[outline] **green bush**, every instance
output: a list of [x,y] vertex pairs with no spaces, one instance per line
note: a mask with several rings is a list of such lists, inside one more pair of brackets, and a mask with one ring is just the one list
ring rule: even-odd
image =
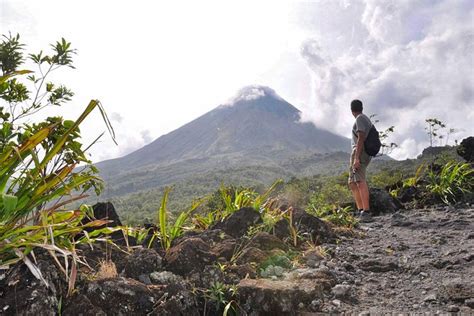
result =
[[196,214],[193,219],[196,228],[202,229],[206,229],[215,222],[223,220],[238,210],[245,207],[250,207],[258,211],[263,215],[268,210],[268,206],[267,202],[270,196],[283,181],[279,179],[274,182],[266,191],[261,194],[250,188],[238,187],[226,187],[222,185],[220,189],[212,195],[203,214]]
[[402,182],[404,177],[402,172],[401,172],[397,170],[383,170],[383,171],[376,173],[369,178],[370,186],[381,188],[393,187]]

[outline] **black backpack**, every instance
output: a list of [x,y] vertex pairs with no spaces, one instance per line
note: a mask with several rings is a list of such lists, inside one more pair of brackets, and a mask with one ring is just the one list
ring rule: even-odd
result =
[[379,153],[381,146],[382,145],[379,137],[379,133],[375,127],[376,126],[372,125],[364,142],[364,149],[367,154],[374,157]]

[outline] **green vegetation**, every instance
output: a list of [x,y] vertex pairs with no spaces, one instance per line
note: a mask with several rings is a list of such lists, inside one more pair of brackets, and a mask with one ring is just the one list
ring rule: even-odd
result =
[[[291,212],[281,212],[279,208],[280,204],[290,205],[296,208],[305,209],[310,213],[325,219],[333,224],[349,227],[355,226],[356,222],[352,216],[353,203],[350,191],[347,187],[347,172],[332,172],[337,176],[317,174],[305,177],[290,177],[280,185],[276,186],[266,203],[260,204],[266,208],[262,213],[263,225],[253,228],[253,233],[260,231],[273,232],[274,225],[281,219],[285,219],[292,223]],[[248,183],[237,181],[233,186],[219,186],[217,178],[221,176],[220,171],[215,174],[209,174],[178,183],[173,186],[173,196],[180,197],[174,200],[169,196],[167,200],[170,211],[167,215],[169,219],[176,219],[179,214],[178,210],[186,210],[193,200],[199,197],[205,196],[209,197],[206,202],[196,209],[191,219],[195,228],[204,229],[232,213],[238,205],[248,205],[254,197],[265,193],[265,185],[272,185],[248,180]],[[417,187],[420,196],[434,195],[426,189],[427,181],[427,166],[433,163],[444,165],[452,161],[457,163],[462,160],[456,153],[456,147],[444,147],[432,152],[428,149],[416,159],[410,159],[403,161],[376,159],[370,165],[368,175],[369,186],[385,189],[396,197],[410,187]],[[127,223],[137,225],[142,224],[148,217],[148,222],[155,222],[156,210],[160,208],[165,188],[130,195],[113,201]],[[298,239],[298,232],[294,231],[292,239]],[[235,170],[237,178],[240,171]],[[153,207],[153,213],[148,212]],[[203,182],[199,185],[198,180]]]
[[[184,225],[191,215],[197,208],[202,202],[202,200],[198,200],[192,203],[191,207],[187,210],[179,213],[179,214],[172,224],[168,218],[168,214],[167,205],[168,195],[171,189],[167,188],[164,194],[161,205],[158,211],[157,225],[159,228],[159,232],[158,236],[160,240],[161,245],[163,249],[167,250],[170,248],[173,241],[175,239],[183,234]],[[153,244],[153,239],[158,235],[155,233],[149,245]]]
[[[381,143],[380,156],[382,155],[386,155],[390,154],[393,150],[394,149],[398,147],[398,144],[397,144],[393,142],[389,142],[388,140],[391,134],[393,134],[394,130],[395,130],[395,126],[391,126],[389,127],[383,131],[379,131],[379,136]],[[370,117],[373,123],[376,124],[380,121],[376,118],[377,114],[371,114]]]
[[353,227],[357,222],[352,214],[352,197],[347,185],[347,173],[342,173],[341,175],[333,177],[316,177],[298,180],[294,179],[290,185],[292,191],[299,187],[308,189],[311,188],[307,195],[302,197],[306,211],[311,214],[338,226]]
[[293,265],[290,256],[285,253],[283,254],[277,254],[270,257],[261,264],[258,269],[261,277],[268,278],[277,277],[277,278],[282,276],[284,272],[293,267]]
[[352,228],[358,223],[357,219],[353,216],[352,211],[352,207],[350,206],[345,207],[335,206],[326,206],[318,208],[312,206],[308,210],[309,213],[324,220],[326,220],[337,226],[342,226]]
[[[238,306],[236,301],[237,295],[237,287],[233,285],[228,285],[217,281],[218,282],[213,283],[210,288],[204,291],[204,296],[206,300],[206,303],[203,314],[206,315],[209,311],[209,313],[227,315],[238,315]],[[207,309],[207,304],[211,305],[208,312]]]
[[211,196],[204,210],[200,214],[196,214],[193,219],[196,228],[202,229],[206,229],[211,225],[218,221],[222,221],[236,211],[242,208],[247,207],[253,208],[263,214],[267,213],[267,211],[270,211],[271,205],[266,203],[270,196],[283,182],[282,180],[276,180],[267,190],[260,194],[251,188],[237,187],[227,187],[223,186]]
[[430,169],[427,174],[428,180],[428,184],[426,187],[430,192],[447,204],[455,204],[464,194],[471,193],[474,187],[474,170],[469,163],[461,163],[449,162],[443,166],[439,172]]
[[[93,99],[76,121],[66,120],[59,116],[49,117],[38,123],[31,123],[32,116],[46,107],[60,106],[71,100],[73,92],[63,85],[48,81],[48,76],[55,70],[65,67],[74,68],[72,64],[72,56],[75,52],[70,43],[63,39],[52,46],[52,54],[47,55],[42,52],[29,55],[29,59],[38,67],[39,74],[32,71],[19,69],[25,60],[23,52],[24,46],[19,40],[19,35],[13,36],[4,36],[0,46],[0,65],[2,72],[0,79],[0,116],[2,120],[0,134],[0,266],[5,267],[22,260],[36,277],[46,283],[39,269],[28,257],[36,248],[41,248],[50,253],[70,283],[69,292],[73,289],[77,272],[77,264],[82,262],[75,250],[78,244],[93,242],[100,232],[84,233],[84,228],[103,225],[104,221],[92,221],[85,225],[81,223],[84,218],[90,215],[90,208],[84,206],[74,210],[65,210],[64,206],[85,197],[85,192],[94,189],[98,194],[102,187],[102,182],[96,175],[97,171],[86,156],[86,151],[80,142],[80,125],[94,109],[99,109],[109,130],[113,134],[110,124],[99,101]],[[67,261],[58,260],[63,256]],[[102,232],[111,231],[105,228]],[[31,91],[28,86],[35,87]],[[81,169],[76,167],[82,163]],[[21,80],[27,74],[26,80]]]

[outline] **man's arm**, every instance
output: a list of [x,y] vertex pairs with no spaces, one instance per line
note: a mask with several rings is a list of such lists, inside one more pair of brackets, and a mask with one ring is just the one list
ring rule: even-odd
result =
[[360,131],[358,131],[357,134],[356,153],[355,151],[354,163],[353,165],[355,169],[359,169],[360,167],[360,156],[362,152],[364,149],[364,141],[366,136],[364,132]]

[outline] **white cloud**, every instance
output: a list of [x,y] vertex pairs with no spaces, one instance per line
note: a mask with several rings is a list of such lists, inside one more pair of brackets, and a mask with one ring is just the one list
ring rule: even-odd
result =
[[119,114],[121,113],[116,112],[112,112],[110,115],[110,119],[113,121],[120,123],[123,121],[123,117]]
[[[19,32],[27,47],[27,52],[37,52],[41,49],[48,50],[49,44],[63,37],[72,42],[72,46],[79,51],[75,59],[76,71],[57,71],[57,79],[71,88],[76,94],[72,105],[63,108],[58,112],[67,117],[75,118],[91,98],[99,98],[109,114],[118,113],[124,120],[120,126],[127,131],[117,136],[120,146],[133,141],[127,148],[137,147],[142,138],[138,131],[148,129],[152,140],[175,129],[212,109],[226,100],[242,87],[252,83],[260,83],[271,86],[270,82],[260,82],[260,75],[272,69],[295,37],[291,35],[287,20],[287,14],[290,1],[261,0],[217,1],[212,0],[194,1],[142,1],[135,3],[124,0],[83,1],[79,2],[55,0],[32,1],[28,0],[0,0],[0,32]],[[118,150],[107,137],[91,150],[95,157],[113,158],[128,150]],[[94,116],[87,121],[82,129],[86,143],[97,136],[97,131],[104,129],[100,117]],[[21,12],[23,17],[17,19],[13,12]]]
[[140,132],[141,138],[142,136],[143,141],[145,144],[149,143],[153,141],[153,137],[151,136],[151,132],[148,130],[144,130]]
[[221,107],[225,107],[232,106],[241,101],[249,101],[256,100],[260,98],[268,95],[278,99],[282,99],[272,88],[264,86],[258,85],[250,85],[242,88],[238,91],[236,95],[220,106]]
[[[118,148],[107,137],[92,151],[94,161],[120,156],[196,118],[229,98],[239,89],[253,83],[274,88],[277,93],[303,111],[303,119],[314,121],[317,125],[348,136],[353,119],[348,109],[350,101],[355,98],[363,99],[368,112],[379,114],[380,127],[397,126],[393,141],[410,148],[401,148],[395,154],[397,158],[412,157],[428,143],[424,130],[424,119],[435,116],[461,131],[455,138],[460,138],[474,133],[471,123],[474,119],[473,2],[468,0],[436,0],[428,1],[406,0],[322,0],[300,1],[283,0],[195,1],[143,1],[139,3],[117,0],[71,2],[56,0],[0,0],[0,28],[3,32],[20,32],[29,52],[48,49],[48,44],[62,37],[70,40],[79,53],[75,58],[76,71],[61,71],[55,77],[72,88],[76,94],[73,104],[58,111],[68,118],[76,117],[91,98],[99,98],[110,115],[117,133]],[[98,114],[94,114],[82,128],[86,143],[105,129]],[[256,97],[261,92],[255,91],[247,97]]]
[[[352,2],[352,9],[341,3],[322,1],[318,2],[335,11],[340,11],[345,20],[336,17],[334,22],[328,21],[337,43],[332,43],[313,25],[301,25],[310,29],[313,38],[302,45],[301,52],[312,72],[314,84],[313,107],[304,111],[303,119],[313,121],[318,125],[348,135],[353,118],[349,110],[350,100],[358,98],[364,102],[366,112],[378,114],[381,128],[396,125],[392,141],[397,142],[401,147],[392,154],[399,159],[416,156],[429,143],[424,130],[426,118],[437,117],[452,127],[464,130],[456,136],[460,138],[473,134],[472,122],[465,118],[473,116],[474,108],[473,90],[474,86],[474,66],[472,50],[474,41],[474,5],[466,1],[438,1],[434,2],[365,0]],[[305,6],[305,11],[301,11],[300,15],[311,14],[311,19],[318,20],[329,12],[310,10]],[[350,28],[360,30],[355,34],[346,32]],[[338,117],[339,121],[335,125],[333,117]]]

